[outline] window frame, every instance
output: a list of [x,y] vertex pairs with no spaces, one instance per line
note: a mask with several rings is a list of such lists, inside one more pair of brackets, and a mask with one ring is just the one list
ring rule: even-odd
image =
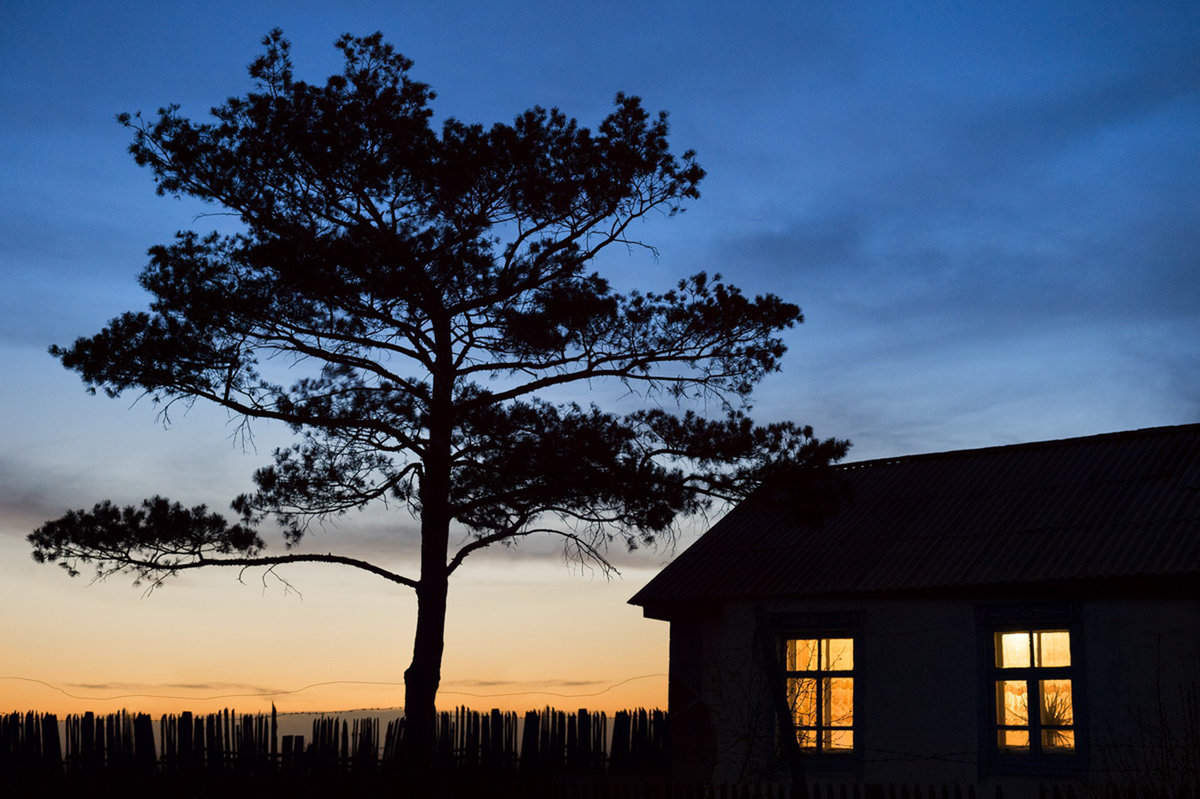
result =
[[[798,728],[793,715],[790,733],[794,738],[801,754],[804,767],[818,771],[856,771],[861,768],[862,752],[861,726],[862,710],[860,700],[862,693],[861,678],[862,612],[783,614],[774,615],[771,620],[776,632],[779,673],[784,682],[779,688],[787,698],[788,681],[797,676],[825,674],[831,678],[841,676],[853,679],[851,725],[832,728],[852,731],[852,744],[850,749],[834,749],[821,747],[805,748],[799,746]],[[787,665],[787,641],[792,640],[814,640],[849,639],[854,642],[853,667],[847,670],[788,670]],[[821,718],[817,716],[817,739],[820,744]]]
[[[1086,709],[1084,698],[1084,682],[1082,632],[1079,610],[1073,603],[984,605],[978,609],[980,676],[980,774],[1069,774],[1085,771],[1087,762]],[[1000,668],[996,651],[998,634],[1017,632],[1032,633],[1066,631],[1069,636],[1070,666],[1035,666],[1032,654],[1029,666]],[[1040,681],[1066,678],[1071,681],[1073,749],[1056,749],[1043,746],[1041,734],[1044,729],[1054,729],[1055,725],[1043,725],[1040,718]],[[1002,680],[1026,681],[1028,723],[1022,727],[1028,730],[1030,738],[1028,749],[1006,748],[999,744],[999,732],[1007,727],[1015,729],[1017,725],[1005,725],[999,715],[997,685]]]

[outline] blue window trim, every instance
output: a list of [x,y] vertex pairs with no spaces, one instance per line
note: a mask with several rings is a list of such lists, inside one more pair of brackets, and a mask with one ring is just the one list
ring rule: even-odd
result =
[[[1068,776],[1086,772],[1088,756],[1087,715],[1084,686],[1083,628],[1078,604],[1067,602],[1015,602],[977,605],[979,681],[979,775],[985,776],[1027,774]],[[1040,743],[1031,741],[1030,751],[1010,751],[999,748],[997,733],[1000,726],[997,716],[995,682],[1009,675],[1028,678],[1038,671],[1052,672],[1051,677],[1066,677],[1072,680],[1074,747],[1072,752],[1047,752],[1041,750]],[[1065,630],[1070,634],[1071,666],[1045,670],[1035,669],[1008,670],[996,667],[995,634],[999,632]]]
[[776,633],[781,674],[787,677],[785,643],[788,639],[837,638],[852,638],[855,643],[855,667],[852,671],[855,682],[854,693],[854,722],[851,728],[854,733],[854,745],[850,751],[802,751],[802,768],[814,772],[861,773],[863,745],[859,720],[864,710],[860,701],[862,694],[859,668],[864,614],[860,611],[841,612],[783,613],[771,615],[770,622]]

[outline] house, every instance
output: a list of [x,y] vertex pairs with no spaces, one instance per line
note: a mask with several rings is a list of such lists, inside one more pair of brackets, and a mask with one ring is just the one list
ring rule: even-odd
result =
[[1033,794],[1047,784],[1084,789],[1104,783],[1200,781],[1200,423],[1044,442],[883,459],[836,466],[833,471],[845,498],[823,521],[801,521],[778,496],[754,495],[728,513],[630,600],[648,617],[670,622],[670,706],[675,770],[682,779],[727,782],[804,778],[863,785],[911,784],[972,786],[989,797],[999,785],[1007,799]]

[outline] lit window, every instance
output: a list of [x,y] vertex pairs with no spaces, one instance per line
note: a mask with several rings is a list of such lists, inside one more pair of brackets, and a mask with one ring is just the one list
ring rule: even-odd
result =
[[854,642],[852,638],[802,638],[787,640],[785,652],[788,696],[796,737],[803,752],[847,752],[853,750],[854,740]]
[[996,743],[999,750],[1006,752],[1054,755],[1073,752],[1076,746],[1070,633],[1066,630],[1019,630],[996,632],[994,636],[994,668],[993,673]]

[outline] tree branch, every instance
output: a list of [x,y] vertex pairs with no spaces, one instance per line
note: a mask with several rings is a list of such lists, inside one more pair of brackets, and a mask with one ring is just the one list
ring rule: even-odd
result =
[[619,570],[609,562],[601,551],[578,534],[554,528],[534,528],[525,530],[503,531],[476,539],[459,548],[449,562],[447,573],[453,573],[471,553],[495,544],[540,533],[545,533],[564,538],[568,545],[576,547],[581,553],[581,560],[592,560],[607,574],[620,574]]

